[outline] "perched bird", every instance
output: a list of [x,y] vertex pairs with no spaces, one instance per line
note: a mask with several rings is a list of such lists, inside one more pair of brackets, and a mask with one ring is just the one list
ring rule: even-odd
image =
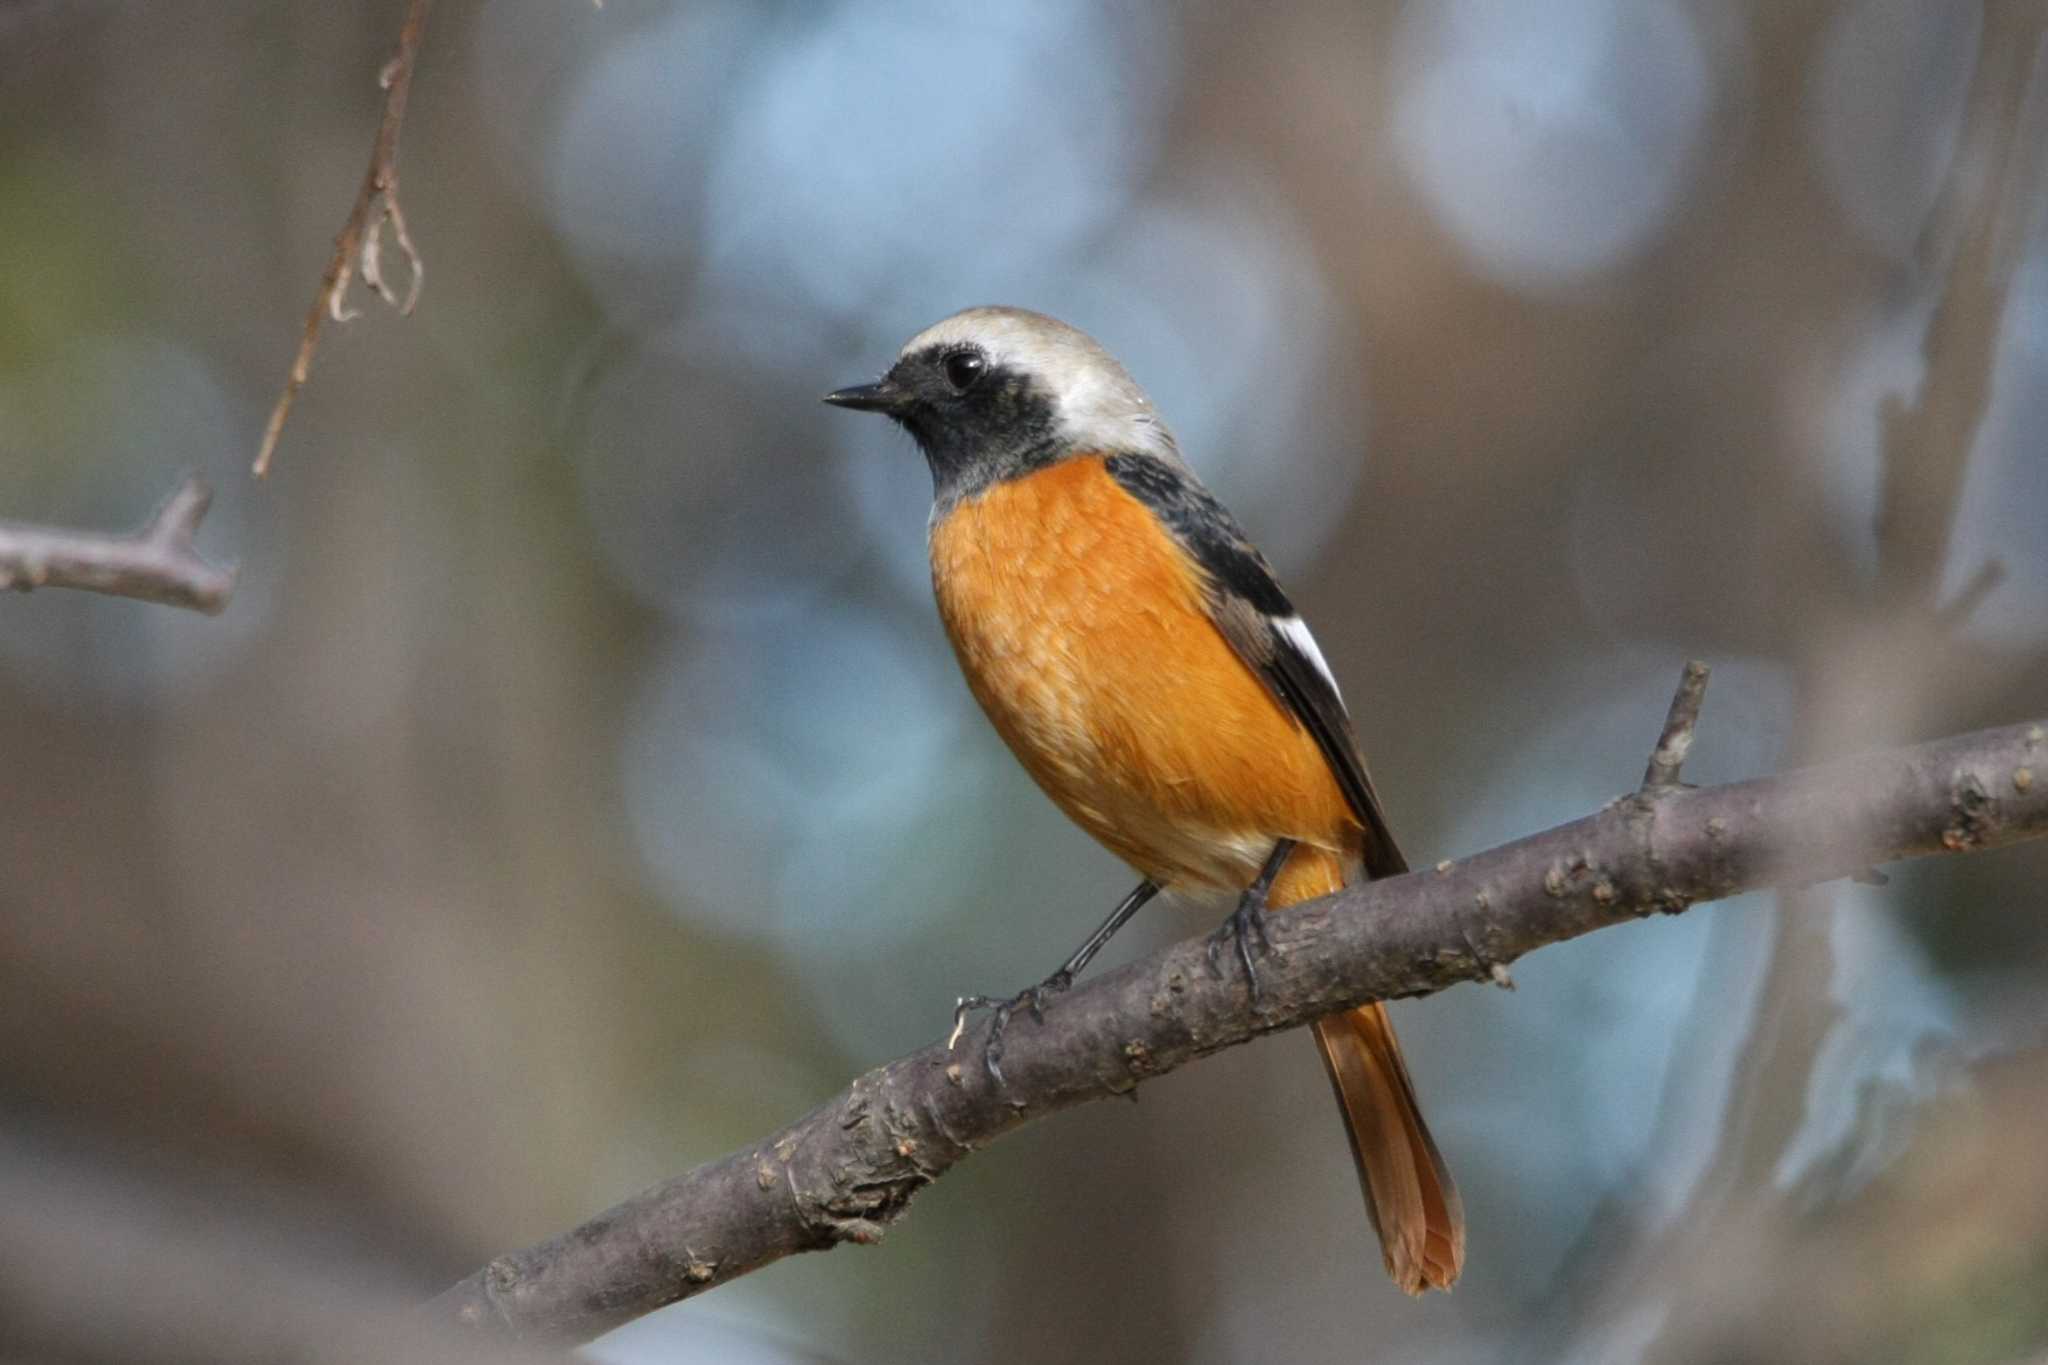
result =
[[[1189,468],[1149,399],[1112,355],[1083,333],[1041,313],[988,306],[959,312],[910,339],[880,382],[831,392],[826,403],[885,414],[911,433],[928,461],[936,490],[928,540],[937,605],[971,691],[1030,776],[1075,821],[1144,878],[1057,973],[1007,1002],[971,996],[960,1007],[995,1009],[985,1061],[998,1083],[1003,1032],[1016,1008],[1038,1011],[1156,891],[1238,894],[1238,907],[1211,942],[1211,961],[1233,947],[1257,996],[1253,941],[1264,945],[1263,913],[1328,893],[1357,877],[1404,872],[1330,668],[1261,554]],[[1461,1200],[1425,1123],[1384,1005],[1374,1004],[1321,1019],[1312,1026],[1347,1124],[1369,1211],[1394,1283],[1411,1294],[1452,1285],[1462,1269],[1464,1234]]]

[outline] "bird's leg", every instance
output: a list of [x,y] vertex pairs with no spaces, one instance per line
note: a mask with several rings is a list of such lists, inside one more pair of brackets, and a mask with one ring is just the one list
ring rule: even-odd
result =
[[1225,945],[1234,942],[1237,955],[1246,973],[1251,1000],[1256,1010],[1260,1001],[1261,990],[1250,944],[1255,935],[1262,951],[1270,951],[1272,945],[1265,921],[1266,902],[1273,883],[1295,846],[1295,840],[1283,838],[1278,840],[1258,875],[1240,897],[1237,907],[1208,941],[1207,950],[1211,968],[1221,974],[1220,956]]
[[1065,992],[1093,958],[1110,940],[1160,889],[1156,883],[1146,880],[1138,884],[1097,928],[1069,957],[1064,964],[1043,982],[1025,993],[1031,996],[1034,1015],[1042,1020],[1043,996]]
[[1000,1068],[1003,1038],[1012,1014],[1021,1006],[1027,1006],[1040,1023],[1047,998],[1065,992],[1088,963],[1160,888],[1149,879],[1138,884],[1057,970],[1041,982],[1007,999],[982,995],[962,996],[956,1004],[953,1029],[948,1040],[948,1050],[959,1040],[971,1010],[992,1009],[991,1030],[984,1051],[984,1065],[997,1085],[1004,1084]]

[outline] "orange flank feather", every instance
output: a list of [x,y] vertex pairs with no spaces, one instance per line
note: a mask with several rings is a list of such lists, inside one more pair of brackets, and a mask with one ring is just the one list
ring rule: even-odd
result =
[[[993,485],[940,512],[929,542],[939,610],[973,694],[1036,783],[1077,823],[1150,880],[1171,889],[1240,891],[1251,882],[1279,838],[1301,845],[1283,869],[1267,902],[1275,909],[1336,890],[1359,867],[1365,833],[1315,740],[1240,657],[1210,617],[1201,570],[1148,508],[1110,476],[1100,455],[1081,455]],[[1462,1265],[1464,1232],[1459,1199],[1423,1121],[1385,1009],[1374,1005],[1319,1020],[1314,1030],[1342,1107],[1389,1273],[1409,1293],[1451,1285]]]
[[1312,737],[1282,709],[1208,618],[1198,568],[1151,513],[1106,473],[1101,456],[1080,456],[992,487],[955,507],[932,527],[931,550],[938,607],[971,689],[1008,745],[1045,792],[1087,831],[1145,875],[1164,886],[1244,887],[1282,836],[1339,852],[1357,847],[1359,827]]

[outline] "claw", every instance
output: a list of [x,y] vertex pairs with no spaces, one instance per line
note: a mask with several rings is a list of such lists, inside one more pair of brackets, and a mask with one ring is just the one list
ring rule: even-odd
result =
[[947,1051],[952,1051],[957,1044],[965,1029],[968,1015],[972,1010],[984,1007],[989,1003],[987,997],[977,995],[957,997],[953,1026],[946,1043]]
[[1256,935],[1262,952],[1271,952],[1273,947],[1265,917],[1266,902],[1275,878],[1295,847],[1293,839],[1282,839],[1277,841],[1259,874],[1241,895],[1237,907],[1207,942],[1207,955],[1212,971],[1221,976],[1220,953],[1226,942],[1234,942],[1237,956],[1245,971],[1251,1004],[1256,1012],[1260,1007],[1262,991],[1251,947],[1251,939]]
[[1212,970],[1219,976],[1223,974],[1220,958],[1225,946],[1233,946],[1245,973],[1252,1002],[1255,1006],[1261,1001],[1262,991],[1252,948],[1252,939],[1257,938],[1260,953],[1271,952],[1273,945],[1265,920],[1263,897],[1247,890],[1234,911],[1208,940],[1207,955]]
[[1018,1007],[1028,1008],[1036,1022],[1043,1023],[1045,1003],[1071,987],[1072,975],[1063,969],[1046,979],[1006,999],[982,995],[961,996],[956,1003],[953,1027],[947,1041],[948,1051],[952,1050],[964,1033],[970,1012],[985,1009],[992,1011],[991,1025],[983,1057],[984,1066],[992,1080],[1000,1087],[1006,1084],[1000,1065],[1004,1039],[1009,1024]]
[[997,1004],[994,1008],[988,1041],[985,1047],[983,1061],[987,1073],[998,1088],[1005,1088],[1006,1082],[999,1065],[1003,1049],[1003,1041],[1014,1007],[1014,1002],[1007,1001]]
[[1004,1036],[1011,1017],[1019,1006],[1028,1006],[1036,1022],[1043,1023],[1046,1001],[1070,989],[1076,976],[1123,924],[1157,893],[1159,885],[1149,880],[1142,882],[1122,900],[1109,916],[1053,975],[1006,1000],[980,995],[964,996],[957,999],[952,1030],[946,1044],[950,1052],[963,1035],[971,1011],[989,1008],[993,1013],[988,1041],[984,1049],[984,1064],[990,1076],[999,1087],[1005,1083],[1000,1067]]
[[1027,989],[1020,998],[1027,1002],[1035,1020],[1041,1024],[1044,1020],[1044,1006],[1048,999],[1063,993],[1072,987],[1072,974],[1062,969],[1045,980]]

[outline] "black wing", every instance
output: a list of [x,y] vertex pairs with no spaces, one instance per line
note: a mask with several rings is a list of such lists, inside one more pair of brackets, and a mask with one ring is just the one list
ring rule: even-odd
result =
[[1269,565],[1214,496],[1185,471],[1152,455],[1118,454],[1107,458],[1106,471],[1128,492],[1146,504],[1198,562],[1206,574],[1211,617],[1227,641],[1317,743],[1353,811],[1370,835],[1364,861],[1371,876],[1391,876],[1407,870],[1368,774],[1348,714],[1311,634],[1278,584]]

